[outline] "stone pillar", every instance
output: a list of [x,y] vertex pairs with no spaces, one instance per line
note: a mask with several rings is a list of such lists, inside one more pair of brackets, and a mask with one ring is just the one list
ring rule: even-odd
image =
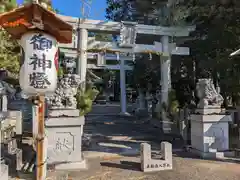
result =
[[139,90],[139,109],[145,109],[145,99],[143,91],[140,89]]
[[33,137],[36,137],[38,132],[38,122],[37,124],[38,120],[38,106],[36,105],[32,105],[32,133]]
[[[161,57],[161,104],[164,103],[168,104],[168,97],[169,89],[171,89],[171,59],[170,55],[167,57]],[[169,45],[169,37],[167,36],[162,36],[161,41],[162,45],[162,49],[163,53],[168,53],[170,52]]]
[[127,112],[127,108],[126,93],[126,75],[124,63],[124,60],[120,60],[120,85],[121,101],[121,113],[122,115],[126,115],[128,114]]
[[0,172],[1,180],[8,180],[9,179],[8,174],[8,165],[6,165],[2,163],[0,165]]
[[190,119],[189,120],[190,116],[190,113],[188,108],[183,108],[185,109],[180,109],[179,113],[180,127],[180,134],[182,135],[185,145],[189,145],[190,137],[191,133],[190,135],[189,129],[190,131],[189,127]]
[[85,82],[86,80],[87,61],[87,52],[88,37],[88,33],[87,29],[79,29],[78,32],[78,53],[77,68],[77,73],[79,76],[80,74],[81,82]]
[[[168,105],[168,101],[169,89],[171,89],[171,71],[170,73],[171,67],[171,62],[169,42],[169,37],[167,36],[162,36],[161,40],[162,46],[162,52],[165,54],[167,54],[167,56],[165,55],[161,57],[161,104],[161,108],[164,103],[167,107]],[[167,112],[164,111],[162,107],[161,110],[161,114],[162,124],[162,128],[165,133],[167,133],[171,132],[171,126],[170,121],[167,116]]]
[[7,96],[8,95],[2,95],[1,100],[1,111],[6,112],[7,112],[8,101]]

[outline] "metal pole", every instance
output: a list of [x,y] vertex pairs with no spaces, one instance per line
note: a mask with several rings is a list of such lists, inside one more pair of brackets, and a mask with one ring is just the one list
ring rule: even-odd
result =
[[45,154],[46,156],[45,147],[45,130],[44,123],[45,105],[45,97],[43,96],[39,96],[38,107],[38,128],[37,143],[37,180],[45,180],[46,178],[46,159]]

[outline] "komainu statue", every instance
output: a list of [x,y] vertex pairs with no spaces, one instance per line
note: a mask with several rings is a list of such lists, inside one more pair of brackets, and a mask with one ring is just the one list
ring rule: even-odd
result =
[[223,102],[223,97],[217,92],[215,88],[212,80],[210,79],[199,79],[199,80],[196,87],[197,95],[199,99],[198,108],[203,108],[207,106],[221,106]]
[[54,94],[46,97],[47,102],[50,109],[75,109],[77,108],[77,104],[76,95],[79,87],[81,83],[80,76],[76,74],[74,74],[74,70],[75,62],[73,59],[64,59],[63,63],[64,73],[65,74],[60,77],[59,77],[57,89],[56,89]]
[[59,80],[58,86],[54,94],[51,96],[46,97],[48,104],[50,109],[76,109],[77,107],[77,101],[75,96],[76,96],[78,88],[80,84],[80,78],[78,75],[72,74],[64,74]]

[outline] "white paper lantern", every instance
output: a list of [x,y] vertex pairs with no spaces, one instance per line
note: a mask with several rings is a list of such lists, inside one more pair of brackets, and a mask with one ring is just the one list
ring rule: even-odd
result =
[[22,89],[24,94],[31,95],[41,95],[50,94],[54,92],[57,86],[57,75],[58,53],[58,49],[57,42],[55,38],[45,33],[30,32],[23,35],[20,41],[22,48],[22,54],[23,56],[22,65],[20,69],[20,85]]

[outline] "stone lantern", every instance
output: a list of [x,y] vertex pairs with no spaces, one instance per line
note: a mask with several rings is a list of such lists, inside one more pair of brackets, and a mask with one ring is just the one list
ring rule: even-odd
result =
[[31,97],[34,97],[38,100],[36,113],[38,114],[38,118],[33,118],[33,124],[37,124],[37,133],[36,137],[37,147],[37,156],[36,160],[37,168],[36,180],[42,180],[46,179],[46,173],[47,149],[48,145],[46,140],[50,137],[45,138],[45,122],[44,118],[45,106],[45,95],[54,93],[57,86],[58,53],[58,43],[71,43],[72,39],[72,26],[57,17],[55,13],[49,11],[45,0],[45,5],[40,5],[37,0],[32,2],[20,7],[9,12],[3,13],[0,16],[0,24],[12,37],[18,41],[22,48],[21,49],[22,56],[21,61],[20,76],[19,80],[21,88],[24,94]]

